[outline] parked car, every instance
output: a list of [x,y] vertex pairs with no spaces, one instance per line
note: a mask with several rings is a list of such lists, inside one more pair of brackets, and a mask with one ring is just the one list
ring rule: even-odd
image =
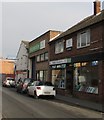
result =
[[27,89],[28,85],[32,83],[34,81],[36,81],[34,79],[30,78],[25,78],[23,83],[21,92],[23,93],[27,93]]
[[15,87],[16,82],[15,81],[14,77],[13,79],[11,79],[9,83],[10,83],[10,87]]
[[17,92],[21,92],[22,90],[23,85],[24,81],[25,80],[20,78],[17,82],[16,85],[16,90]]
[[13,82],[14,84],[14,78],[10,77],[6,77],[6,79],[2,82],[4,83],[2,83],[4,87],[10,87]]
[[54,87],[51,82],[45,82],[39,81],[35,81],[29,85],[27,89],[28,91],[27,90],[28,95],[31,95],[35,97],[36,98],[38,98],[40,96],[51,96],[55,97],[56,95],[56,91]]

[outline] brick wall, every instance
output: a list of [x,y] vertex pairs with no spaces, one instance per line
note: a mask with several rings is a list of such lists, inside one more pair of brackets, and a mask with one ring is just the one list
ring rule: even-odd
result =
[[91,38],[91,43],[89,47],[88,47],[77,49],[77,33],[74,33],[68,36],[62,38],[65,40],[71,38],[73,39],[73,46],[71,50],[68,50],[65,48],[66,46],[65,42],[67,41],[64,41],[64,52],[59,54],[55,55],[55,42],[50,43],[50,50],[51,54],[50,56],[50,60],[54,60],[61,59],[67,57],[77,56],[82,55],[93,53],[100,51],[101,51],[102,45],[103,45],[102,42],[102,31],[103,33],[102,29],[102,25],[100,22],[100,24],[92,26],[91,28],[90,26]]

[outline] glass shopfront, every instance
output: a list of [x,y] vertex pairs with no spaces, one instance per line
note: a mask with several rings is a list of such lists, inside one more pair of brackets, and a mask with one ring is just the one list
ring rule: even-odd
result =
[[99,79],[98,72],[98,61],[94,61],[90,62],[84,62],[74,63],[74,90],[79,91],[81,91],[89,93],[98,94],[98,77]]
[[66,69],[66,64],[59,64],[61,65],[56,65],[52,66],[52,83],[55,87],[65,89],[66,85],[66,71],[65,67]]

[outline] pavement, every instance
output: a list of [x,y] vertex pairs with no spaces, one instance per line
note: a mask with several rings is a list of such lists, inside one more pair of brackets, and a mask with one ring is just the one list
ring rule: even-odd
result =
[[104,110],[102,106],[102,104],[95,102],[84,100],[80,99],[70,96],[65,96],[57,94],[56,99],[58,99],[67,103],[74,106],[78,106],[90,109],[97,111],[104,112]]

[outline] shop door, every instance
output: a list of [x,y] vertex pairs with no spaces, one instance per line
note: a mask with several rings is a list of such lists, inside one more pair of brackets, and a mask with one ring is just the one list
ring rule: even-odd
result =
[[73,94],[73,67],[72,66],[68,66],[66,70],[66,88],[69,94]]

